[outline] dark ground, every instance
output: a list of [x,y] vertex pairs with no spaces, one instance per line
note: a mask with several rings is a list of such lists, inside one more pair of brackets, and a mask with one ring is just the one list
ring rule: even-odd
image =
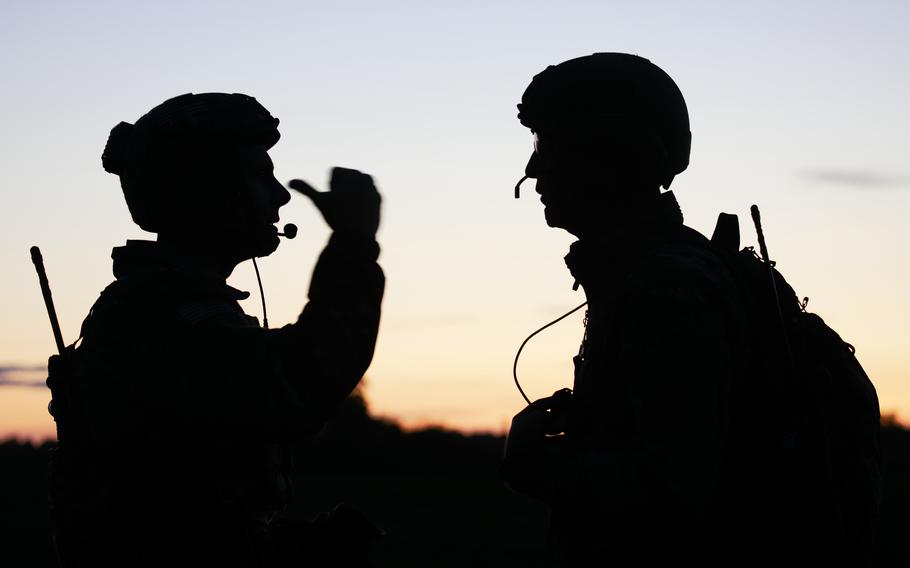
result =
[[[361,403],[354,399],[318,439],[300,448],[295,482],[297,491],[296,503],[287,512],[290,516],[310,518],[342,501],[359,510],[388,533],[374,548],[372,559],[376,567],[519,566],[529,568],[546,565],[546,511],[540,504],[511,492],[500,482],[497,470],[504,440],[493,436],[467,436],[439,429],[405,433],[393,424],[370,419]],[[36,446],[9,441],[0,445],[0,564],[6,566],[54,567],[45,484],[48,445]],[[885,485],[874,567],[910,567],[910,515],[910,431],[888,423],[881,434],[885,463]]]

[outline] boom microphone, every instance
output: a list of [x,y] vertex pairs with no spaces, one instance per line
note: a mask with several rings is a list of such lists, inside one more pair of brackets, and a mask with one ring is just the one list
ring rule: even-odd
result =
[[514,197],[517,199],[521,198],[520,197],[520,187],[524,181],[528,179],[529,176],[525,175],[517,182],[517,183],[514,188]]
[[284,225],[283,230],[285,232],[278,232],[278,236],[284,237],[288,239],[294,239],[298,233],[298,229],[296,225],[289,223]]

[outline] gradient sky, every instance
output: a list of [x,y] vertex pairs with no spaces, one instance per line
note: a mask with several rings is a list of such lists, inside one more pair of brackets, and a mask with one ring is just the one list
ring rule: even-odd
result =
[[[386,200],[380,238],[388,284],[379,343],[366,391],[373,410],[414,425],[432,422],[467,429],[502,429],[523,404],[509,376],[515,350],[526,334],[582,301],[561,261],[572,237],[547,228],[530,183],[519,202],[511,196],[531,148],[530,133],[517,122],[515,105],[531,77],[549,64],[598,51],[624,51],[648,57],[674,77],[688,101],[693,133],[692,165],[673,184],[689,225],[709,235],[719,210],[740,214],[745,245],[754,243],[747,207],[760,204],[770,253],[799,294],[853,345],[878,389],[883,409],[910,420],[910,255],[906,228],[910,205],[910,38],[910,3],[902,0],[855,2],[558,2],[530,0],[499,2],[126,2],[4,2],[0,10],[2,88],[0,92],[0,172],[3,288],[0,305],[0,435],[42,436],[52,432],[46,389],[20,385],[44,378],[40,367],[55,348],[27,248],[41,245],[65,336],[70,342],[99,291],[111,280],[109,250],[130,238],[150,238],[131,223],[116,177],[103,172],[99,158],[111,126],[135,119],[166,98],[186,92],[226,91],[252,94],[281,120],[282,141],[271,151],[279,180],[301,177],[322,188],[333,165],[358,168],[373,174]],[[298,197],[282,210],[282,221],[299,224],[301,236],[261,263],[272,324],[292,321],[302,307],[313,262],[328,233],[306,198]],[[582,333],[579,315],[540,335],[526,348],[519,371],[528,393],[537,398],[571,383],[571,359]],[[251,264],[240,265],[229,282],[243,289],[255,289]],[[261,317],[255,294],[243,308]]]

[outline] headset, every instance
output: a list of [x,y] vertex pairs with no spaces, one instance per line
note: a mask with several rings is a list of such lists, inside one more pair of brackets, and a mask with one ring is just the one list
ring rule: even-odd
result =
[[[264,291],[257,263],[255,256],[250,260],[252,260],[260,293],[263,317],[263,329],[269,329]],[[293,239],[297,236],[298,230],[296,225],[289,223],[284,225],[283,232],[276,233],[279,237],[283,237],[289,240]]]
[[[573,314],[582,308],[588,305],[587,301],[534,331],[522,342],[516,354],[513,364],[513,380],[521,395],[529,406],[533,403],[528,397],[520,384],[517,375],[517,368],[519,359],[523,349],[528,342],[535,336],[546,329],[552,326]],[[562,392],[568,390],[564,388]]]

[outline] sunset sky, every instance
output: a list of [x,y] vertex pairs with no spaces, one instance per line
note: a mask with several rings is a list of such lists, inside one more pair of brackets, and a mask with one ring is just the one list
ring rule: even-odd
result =
[[[122,120],[131,122],[165,99],[186,92],[242,92],[254,96],[281,120],[282,139],[271,152],[279,180],[301,177],[324,188],[331,166],[353,167],[373,174],[385,198],[380,240],[388,283],[377,353],[367,379],[366,394],[373,411],[413,426],[432,423],[471,430],[502,430],[523,403],[510,378],[515,349],[528,333],[583,301],[561,260],[573,238],[546,226],[531,183],[518,202],[511,193],[531,150],[531,134],[517,122],[515,105],[532,76],[547,65],[599,51],[631,52],[649,58],[675,78],[688,102],[693,134],[691,166],[672,185],[690,226],[710,235],[718,212],[739,213],[745,245],[755,243],[747,207],[760,204],[770,253],[801,297],[851,344],[878,389],[882,408],[910,422],[910,250],[906,230],[910,206],[910,3],[905,1],[701,2],[560,2],[546,1],[212,2],[4,2],[1,8],[0,171],[3,291],[0,301],[0,439],[11,435],[39,438],[54,432],[43,385],[43,366],[54,345],[28,249],[37,244],[43,251],[65,338],[72,342],[98,292],[111,281],[110,250],[127,239],[154,238],[131,223],[116,177],[102,171],[100,157],[110,128]],[[307,199],[298,196],[282,210],[282,221],[299,225],[300,236],[260,263],[272,326],[294,320],[303,305],[312,266],[329,233]],[[528,395],[539,398],[571,383],[571,361],[582,332],[580,313],[532,340],[518,368]],[[252,264],[240,264],[229,283],[244,290],[256,290]],[[261,318],[258,295],[251,296],[243,309]]]

